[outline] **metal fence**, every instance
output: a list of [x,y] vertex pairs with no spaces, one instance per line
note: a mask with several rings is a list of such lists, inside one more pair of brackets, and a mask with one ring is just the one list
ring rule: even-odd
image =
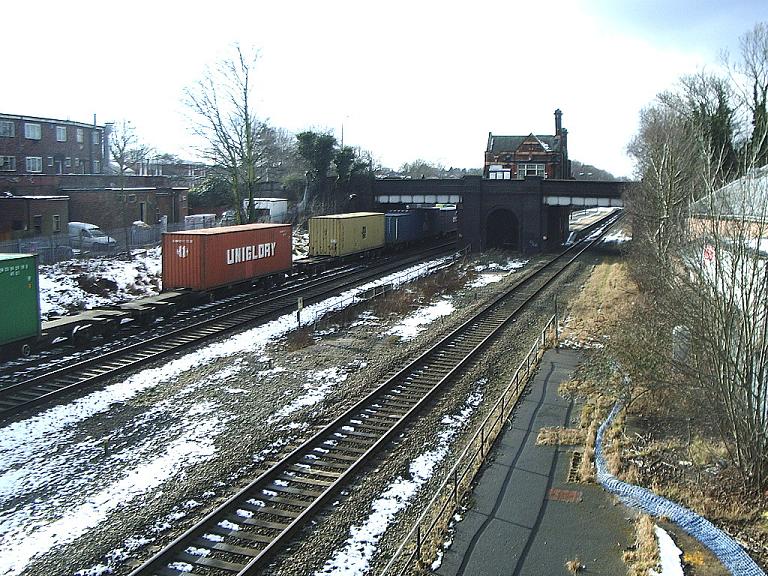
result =
[[547,323],[514,374],[508,385],[457,459],[455,464],[447,473],[423,512],[381,574],[404,575],[415,562],[421,569],[436,553],[440,546],[443,533],[460,504],[465,493],[470,490],[473,479],[489,454],[493,444],[515,406],[528,380],[550,343],[557,340],[557,316],[553,315]]
[[95,243],[77,236],[70,236],[65,230],[58,234],[47,236],[39,236],[14,240],[0,241],[0,253],[33,253],[38,255],[40,264],[50,264],[75,258],[86,258],[114,254],[124,252],[128,249],[138,249],[160,245],[163,231],[172,232],[186,229],[184,223],[163,225],[159,224],[140,226],[135,225],[128,227],[103,230],[108,238],[104,243]]

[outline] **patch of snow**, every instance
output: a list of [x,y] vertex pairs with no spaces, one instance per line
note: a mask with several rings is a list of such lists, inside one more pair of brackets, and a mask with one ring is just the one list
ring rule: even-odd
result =
[[97,258],[78,260],[70,260],[51,265],[39,265],[39,275],[41,317],[44,321],[53,316],[65,315],[74,311],[108,306],[134,299],[158,294],[161,287],[161,248],[157,247],[147,250],[135,251],[131,262],[115,258]]
[[[397,514],[405,508],[418,491],[431,477],[435,468],[447,455],[453,439],[467,422],[470,416],[482,399],[482,393],[477,389],[470,396],[457,414],[445,416],[441,422],[443,426],[438,432],[436,446],[417,457],[409,466],[409,478],[399,477],[393,481],[379,498],[372,503],[371,513],[362,523],[351,528],[349,537],[341,549],[334,553],[321,570],[315,573],[315,576],[330,574],[347,576],[368,574],[370,567],[370,563],[376,553],[378,543],[389,525],[393,523]],[[477,383],[482,384],[484,380]]]
[[399,336],[403,340],[411,340],[424,330],[428,324],[441,317],[450,315],[456,309],[450,299],[442,298],[433,304],[420,308],[407,316],[399,323],[386,332],[386,334]]
[[654,530],[658,541],[660,560],[660,566],[661,572],[658,572],[653,569],[649,569],[648,576],[684,576],[684,573],[681,561],[682,551],[678,548],[669,534],[661,526],[656,525]]

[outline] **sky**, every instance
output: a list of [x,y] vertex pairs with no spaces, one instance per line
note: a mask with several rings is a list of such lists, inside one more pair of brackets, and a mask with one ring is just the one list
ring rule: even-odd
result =
[[20,23],[4,27],[0,47],[4,56],[0,112],[84,122],[131,122],[141,140],[158,150],[192,159],[197,142],[190,129],[192,121],[183,90],[202,78],[206,69],[233,55],[234,43],[260,51],[255,70],[257,114],[272,125],[296,132],[307,129],[332,131],[347,144],[369,150],[382,165],[393,168],[417,159],[463,168],[481,168],[489,131],[500,135],[554,134],[554,109],[562,109],[570,158],[630,178],[634,168],[625,148],[636,133],[640,111],[660,92],[674,88],[680,76],[717,68],[722,50],[738,53],[738,39],[758,22],[768,21],[768,3],[764,0],[632,0],[556,0],[532,2],[485,0],[292,1],[174,0],[117,2],[38,0],[33,6],[13,2],[3,8],[4,21]]

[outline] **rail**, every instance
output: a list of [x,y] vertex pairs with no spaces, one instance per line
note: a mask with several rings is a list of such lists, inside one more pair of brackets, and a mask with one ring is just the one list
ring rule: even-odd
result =
[[414,562],[421,565],[436,553],[439,543],[438,539],[471,486],[473,480],[489,453],[505,422],[516,405],[534,368],[541,358],[549,343],[558,340],[558,319],[555,313],[549,320],[534,343],[476,433],[470,439],[454,465],[447,473],[423,512],[381,574],[392,574],[403,575]]

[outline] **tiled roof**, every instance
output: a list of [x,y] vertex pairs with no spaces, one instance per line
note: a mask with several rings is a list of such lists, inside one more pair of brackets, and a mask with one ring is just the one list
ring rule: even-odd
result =
[[556,136],[548,135],[537,135],[531,134],[523,136],[499,136],[491,134],[489,138],[489,147],[488,152],[498,153],[503,152],[512,152],[518,149],[524,141],[532,137],[538,140],[539,142],[546,151],[558,151],[560,146],[559,140]]

